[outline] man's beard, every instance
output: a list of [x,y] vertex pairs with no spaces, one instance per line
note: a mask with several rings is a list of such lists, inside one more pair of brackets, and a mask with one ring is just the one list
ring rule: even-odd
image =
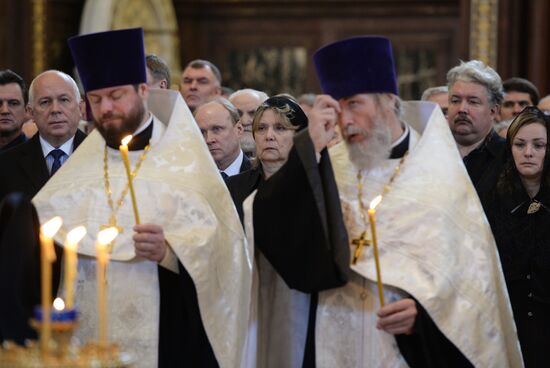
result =
[[389,126],[379,118],[374,123],[370,133],[365,130],[354,126],[348,126],[346,130],[346,136],[353,134],[361,134],[366,138],[358,142],[351,142],[345,141],[348,148],[350,160],[359,170],[370,169],[380,165],[381,162],[389,157],[391,152],[391,132]]
[[[95,119],[94,122],[96,128],[104,138],[109,147],[117,147],[121,144],[121,140],[128,135],[133,134],[141,124],[145,113],[145,108],[142,103],[136,103],[133,109],[131,109],[127,115],[117,115],[110,112],[103,114],[99,119]],[[110,125],[106,127],[102,124],[104,119],[112,119],[114,118],[121,119],[122,123],[118,126],[114,126]]]

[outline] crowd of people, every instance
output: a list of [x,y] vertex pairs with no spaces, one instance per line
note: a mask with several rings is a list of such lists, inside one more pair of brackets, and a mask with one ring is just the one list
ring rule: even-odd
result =
[[[503,81],[494,69],[477,60],[463,62],[447,71],[447,85],[428,88],[418,102],[399,99],[391,41],[381,36],[359,36],[320,47],[312,58],[323,93],[294,97],[282,91],[272,96],[245,86],[224,96],[222,73],[210,60],[193,60],[184,67],[178,91],[172,90],[170,69],[159,56],[145,55],[141,28],[74,36],[68,42],[81,84],[64,72],[48,69],[33,79],[29,86],[12,70],[0,70],[0,282],[3,295],[13,297],[0,308],[0,320],[0,340],[13,340],[21,344],[36,337],[26,322],[39,298],[37,283],[38,222],[59,214],[65,221],[56,241],[57,260],[53,280],[53,292],[62,296],[62,238],[74,226],[85,225],[89,232],[79,246],[78,280],[75,293],[81,321],[76,337],[82,342],[95,338],[97,322],[94,236],[104,226],[116,226],[120,233],[112,248],[107,275],[110,329],[109,337],[136,356],[136,367],[544,367],[546,346],[550,343],[550,233],[550,182],[548,146],[549,95],[541,99],[535,83],[516,77]],[[134,135],[127,147],[141,220],[137,222],[128,191],[128,179],[118,149],[123,136]],[[368,203],[380,194],[379,206]]]

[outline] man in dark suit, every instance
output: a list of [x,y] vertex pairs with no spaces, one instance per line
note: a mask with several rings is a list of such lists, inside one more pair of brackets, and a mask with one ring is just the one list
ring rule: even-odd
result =
[[0,71],[0,152],[10,149],[26,141],[26,137],[22,130],[22,125],[28,118],[25,108],[25,104],[27,99],[27,91],[25,81],[18,75],[9,69]]
[[68,158],[76,148],[85,138],[85,134],[77,129],[78,123],[81,117],[80,106],[82,102],[78,88],[74,80],[68,75],[58,71],[51,70],[42,73],[34,79],[30,86],[28,110],[37,126],[39,134],[34,135],[30,140],[0,155],[0,201],[10,192],[21,192],[29,197],[33,197]]
[[240,140],[243,133],[243,129],[237,108],[230,102],[226,99],[220,97],[198,107],[194,112],[195,119],[202,133],[211,154],[221,174],[224,178],[238,174],[251,168],[250,160],[244,154],[240,145]]

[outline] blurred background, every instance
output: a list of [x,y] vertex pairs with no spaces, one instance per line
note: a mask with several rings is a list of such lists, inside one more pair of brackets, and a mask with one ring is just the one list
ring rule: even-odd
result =
[[445,0],[425,1],[403,0],[357,0],[351,1],[315,0],[0,0],[0,69],[10,68],[29,81],[42,70],[53,68],[72,74],[74,68],[66,40],[76,34],[132,27],[144,27],[146,39],[146,53],[155,53],[167,61],[171,68],[173,88],[178,86],[182,67],[189,61],[198,58],[210,60],[222,70],[223,85],[236,89],[247,87],[263,90],[269,94],[287,92],[295,95],[320,91],[311,59],[316,49],[329,42],[355,35],[372,34],[388,36],[393,42],[401,96],[405,99],[418,99],[425,88],[445,83],[446,72],[461,60],[480,59],[497,69],[503,80],[515,76],[529,79],[537,85],[542,96],[550,93],[549,57],[550,3],[546,0]]

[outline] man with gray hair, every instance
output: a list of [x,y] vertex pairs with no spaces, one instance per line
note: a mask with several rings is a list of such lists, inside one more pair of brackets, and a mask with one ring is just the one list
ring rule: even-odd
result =
[[449,106],[448,123],[471,179],[478,193],[490,190],[495,186],[502,169],[505,144],[505,140],[496,133],[493,127],[498,117],[500,105],[503,99],[503,89],[500,76],[490,67],[478,60],[466,61],[448,71],[447,77],[449,90]]
[[86,135],[77,129],[79,121],[81,117],[80,106],[82,102],[78,88],[75,82],[68,74],[55,70],[48,70],[37,76],[30,84],[28,109],[38,128],[38,133],[26,142],[0,155],[0,165],[3,169],[0,173],[0,200],[9,193],[15,191],[22,192],[30,197],[34,196],[67,159],[84,139]]
[[170,71],[169,67],[166,62],[155,54],[150,54],[146,56],[146,61],[147,83],[150,88],[170,89]]
[[251,168],[250,160],[245,156],[240,146],[240,139],[243,133],[243,127],[239,120],[239,114],[234,105],[225,98],[219,97],[198,107],[195,111],[194,116],[204,138],[210,152],[223,178],[235,175]]
[[449,104],[448,97],[448,86],[438,86],[436,87],[432,87],[425,90],[422,95],[421,98],[422,101],[428,101],[433,102],[439,105],[446,118],[448,114],[448,108]]
[[216,96],[220,96],[222,91],[221,87],[222,79],[219,69],[210,61],[197,59],[188,63],[182,73],[180,85],[180,92],[189,108],[192,111],[212,98]]
[[264,92],[248,88],[236,91],[229,96],[229,100],[237,109],[240,116],[239,120],[243,128],[243,133],[240,142],[243,152],[249,157],[255,157],[256,154],[255,149],[256,145],[252,131],[252,125],[254,114],[259,105],[268,99],[268,95]]

